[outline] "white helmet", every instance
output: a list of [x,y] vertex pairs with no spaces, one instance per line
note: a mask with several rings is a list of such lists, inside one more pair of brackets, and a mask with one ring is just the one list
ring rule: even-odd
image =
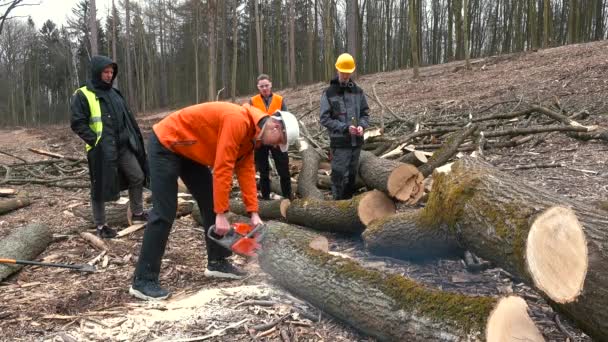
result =
[[279,145],[282,152],[287,152],[290,145],[298,140],[299,136],[299,124],[297,119],[294,115],[289,112],[285,111],[276,111],[273,116],[274,119],[280,119],[284,124],[286,140],[285,144],[281,144]]

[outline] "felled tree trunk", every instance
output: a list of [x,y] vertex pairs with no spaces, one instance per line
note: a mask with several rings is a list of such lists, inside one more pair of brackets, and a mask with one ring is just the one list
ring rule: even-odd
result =
[[382,220],[373,222],[368,225],[363,235],[366,248],[374,254],[404,259],[420,260],[440,257],[461,256],[462,250],[455,237],[455,235],[448,231],[446,226],[442,226],[431,229],[426,229],[420,225],[421,216],[424,210],[410,210],[387,217]]
[[415,166],[377,157],[373,154],[363,150],[360,157],[359,174],[363,181],[369,189],[377,189],[400,201],[407,202],[414,205],[422,196],[424,190],[422,185],[423,177]]
[[302,161],[302,167],[297,179],[297,193],[303,198],[310,198],[322,200],[324,199],[323,193],[317,188],[317,181],[320,158],[319,154],[315,152],[313,147],[309,145],[309,147],[301,151]]
[[423,176],[426,177],[432,174],[434,169],[440,167],[446,163],[457,154],[460,146],[465,140],[468,137],[476,131],[478,126],[474,124],[457,134],[455,133],[450,138],[445,141],[440,149],[434,153],[427,163],[419,167],[419,169]]
[[[552,305],[575,321],[587,334],[598,340],[608,340],[608,264],[608,252],[605,247],[608,242],[608,218],[605,213],[551,192],[527,184],[521,179],[499,171],[485,162],[471,158],[465,158],[438,170],[433,174],[433,189],[426,205],[409,224],[422,231],[449,227],[465,247],[481,257],[490,261],[532,284],[547,297]],[[411,239],[404,233],[403,239]]]
[[[321,189],[331,190],[332,184],[330,175],[321,174],[317,176],[318,180],[317,181],[317,186],[320,190]],[[355,189],[360,189],[364,187],[365,187],[365,185],[360,176],[357,175],[355,182]]]
[[290,291],[328,313],[364,333],[386,341],[516,341],[544,341],[542,336],[528,315],[526,302],[517,296],[499,299],[490,297],[474,297],[432,289],[399,275],[367,269],[353,261],[329,254],[320,246],[327,245],[319,242],[322,237],[302,229],[278,222],[270,221],[262,243],[259,259],[261,267],[279,283]]
[[365,224],[384,217],[394,214],[396,210],[394,202],[383,193],[378,191],[371,191],[359,195],[347,200],[340,200],[336,201],[330,200],[300,199],[293,201],[287,209],[287,214],[286,218],[289,223],[297,224],[317,230],[334,232],[338,233],[359,234],[365,229]]
[[[259,210],[258,213],[262,219],[280,219],[285,218],[287,209],[291,202],[287,199],[283,199],[281,200],[259,200],[258,203]],[[247,216],[249,215],[244,204],[241,200],[235,199],[230,199],[230,211],[236,214]]]
[[5,199],[0,200],[0,215],[4,214],[17,209],[27,206],[31,204],[29,198],[25,197],[21,197],[17,198]]
[[[46,225],[40,224],[31,224],[24,227],[16,229],[14,232],[0,240],[0,258],[13,259],[31,260],[38,256],[50,243],[52,239],[52,234]],[[0,281],[21,269],[22,265],[14,265],[0,264]]]

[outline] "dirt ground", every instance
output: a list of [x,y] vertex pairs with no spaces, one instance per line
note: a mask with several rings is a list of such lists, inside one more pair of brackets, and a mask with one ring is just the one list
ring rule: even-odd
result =
[[[108,242],[110,251],[99,258],[97,273],[85,274],[61,269],[29,267],[0,283],[0,341],[63,341],[106,340],[127,341],[172,340],[222,333],[209,341],[283,341],[282,334],[294,341],[374,341],[326,315],[278,287],[255,263],[236,258],[251,274],[242,281],[215,281],[202,276],[206,261],[200,229],[189,215],[176,220],[163,261],[161,281],[173,294],[171,300],[154,304],[143,303],[129,296],[128,289],[141,242],[142,231]],[[608,41],[472,61],[474,70],[464,71],[462,62],[421,68],[421,80],[414,82],[410,69],[364,76],[356,80],[368,94],[373,124],[379,125],[381,110],[373,95],[375,88],[378,99],[398,116],[417,119],[421,121],[515,111],[530,105],[559,106],[568,114],[587,109],[590,115],[580,123],[608,128],[607,103]],[[431,286],[471,294],[501,295],[515,293],[525,298],[530,308],[530,314],[548,341],[592,341],[564,317],[553,311],[535,291],[511,278],[498,267],[476,274],[468,273],[460,260],[439,260],[423,264],[417,264],[369,255],[359,240],[329,235],[332,251],[354,257],[366,266],[403,274]],[[485,158],[497,167],[505,168],[534,163],[560,163],[562,167],[508,171],[541,188],[551,189],[561,195],[589,203],[599,202],[608,198],[606,142],[575,140],[562,133],[552,133],[541,139],[514,148],[486,150]],[[33,203],[28,207],[0,216],[0,238],[26,223],[41,222],[47,224],[55,235],[54,241],[38,258],[44,262],[86,263],[101,255],[77,234],[87,229],[88,223],[72,213],[72,207],[88,203],[89,189],[67,189],[37,185],[20,185],[11,187],[28,193]],[[38,148],[69,156],[84,157],[82,144],[66,125],[29,129],[18,128],[0,130],[0,150],[32,162],[47,158],[26,149]],[[281,91],[291,111],[303,117],[312,135],[317,135],[319,95],[326,84],[318,83]],[[147,134],[163,113],[139,115],[140,128]],[[15,158],[0,153],[0,165],[18,162]],[[258,326],[283,317],[282,323],[268,329]],[[385,122],[392,121],[392,115],[385,111]]]

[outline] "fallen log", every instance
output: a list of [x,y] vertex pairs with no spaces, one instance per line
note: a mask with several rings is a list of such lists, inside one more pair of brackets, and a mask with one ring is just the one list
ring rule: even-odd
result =
[[434,169],[443,165],[446,163],[456,155],[460,146],[465,140],[468,137],[476,131],[478,127],[474,123],[461,132],[460,134],[455,134],[444,142],[443,146],[437,151],[433,155],[428,161],[428,162],[418,168],[424,177],[431,175]]
[[317,181],[320,158],[319,154],[314,149],[312,146],[306,144],[307,148],[301,150],[302,162],[302,166],[297,181],[297,193],[303,198],[312,198],[321,200],[324,199],[324,195],[317,187]]
[[384,194],[378,191],[371,191],[359,195],[347,200],[341,200],[335,201],[331,200],[299,199],[292,201],[287,210],[286,218],[287,222],[304,226],[317,230],[339,233],[356,234],[360,234],[365,228],[365,224],[383,217],[394,214],[396,210],[394,202]]
[[463,251],[456,238],[445,225],[431,229],[425,229],[420,222],[424,219],[425,210],[410,210],[405,212],[401,212],[369,224],[363,234],[365,245],[370,252],[377,255],[412,260],[421,260],[445,257],[458,257],[462,256]]
[[[9,235],[0,240],[0,258],[28,260],[32,260],[45,250],[52,240],[52,234],[46,225],[40,224],[31,224],[17,229]],[[21,269],[22,265],[14,265],[0,264],[0,281]]]
[[399,159],[400,162],[413,165],[416,167],[420,167],[422,165],[426,164],[428,161],[428,159],[425,152],[415,150],[411,152],[410,152]]
[[18,197],[20,198],[16,198],[4,199],[0,200],[0,215],[4,214],[17,209],[27,206],[28,206],[32,203],[28,197]]
[[[320,190],[321,189],[331,190],[332,185],[331,176],[329,175],[323,174],[319,174],[317,177],[317,186]],[[357,190],[362,188],[366,186],[359,175],[357,175],[355,182],[355,189]]]
[[534,286],[545,295],[552,306],[569,317],[589,335],[598,340],[608,340],[608,275],[605,271],[608,267],[608,252],[604,247],[608,242],[608,218],[605,213],[589,206],[525,183],[522,179],[500,171],[483,161],[467,157],[436,171],[433,176],[433,188],[426,206],[417,215],[417,228],[423,231],[448,226],[463,246],[485,260],[490,261]]
[[525,341],[544,341],[542,336],[528,314],[526,302],[518,297],[497,298],[477,296],[469,296],[432,289],[399,275],[367,269],[351,260],[332,255],[313,246],[324,245],[317,242],[321,237],[308,231],[270,220],[258,258],[262,269],[271,275],[280,285],[324,311],[364,333],[386,341]]
[[400,163],[396,161],[379,158],[367,151],[361,151],[359,170],[359,174],[368,189],[377,189],[400,201],[407,201],[421,197],[423,176],[414,165]]
[[[258,213],[262,219],[281,219],[285,218],[287,209],[290,204],[290,200],[286,199],[282,199],[280,200],[258,200],[258,206],[259,208]],[[241,200],[237,199],[231,199],[229,205],[230,203],[230,211],[234,213],[239,215],[248,216],[248,213],[244,204]]]

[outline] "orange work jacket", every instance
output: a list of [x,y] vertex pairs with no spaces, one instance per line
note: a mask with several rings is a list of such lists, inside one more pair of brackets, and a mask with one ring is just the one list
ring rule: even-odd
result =
[[153,130],[164,147],[179,155],[199,163],[213,168],[213,187],[214,209],[215,213],[223,213],[229,210],[229,196],[232,186],[232,174],[236,172],[245,205],[248,212],[258,212],[257,192],[255,179],[254,150],[256,139],[260,132],[258,122],[267,115],[261,111],[247,104],[241,106],[225,102],[208,102],[187,107],[171,114],[153,126]]
[[251,104],[255,107],[259,109],[268,114],[272,114],[279,110],[281,110],[282,106],[282,102],[283,100],[282,96],[276,94],[272,94],[272,99],[267,109],[265,103],[260,93],[258,95],[251,97]]

